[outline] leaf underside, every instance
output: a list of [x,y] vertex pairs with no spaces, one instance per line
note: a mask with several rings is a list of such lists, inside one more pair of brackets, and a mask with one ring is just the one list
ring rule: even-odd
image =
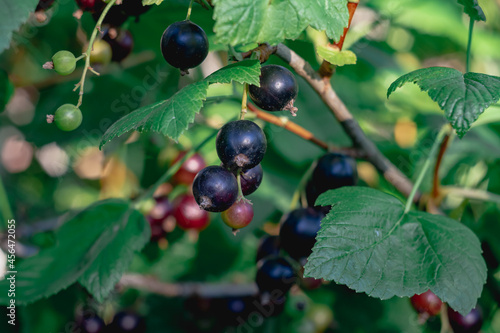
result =
[[430,290],[457,311],[465,315],[475,306],[486,279],[486,266],[481,254],[480,242],[472,231],[458,222],[447,217],[416,211],[404,215],[404,206],[397,198],[373,189],[358,187],[346,187],[326,192],[319,197],[316,205],[333,205],[332,209],[322,221],[316,243],[305,267],[305,275],[335,281],[357,291],[382,299],[386,299],[396,296],[411,296]]
[[322,46],[317,47],[317,52],[319,56],[331,64],[335,66],[342,66],[347,65],[356,64],[357,60],[356,54],[351,51],[347,50],[342,50],[342,51],[328,47]]
[[265,0],[214,0],[214,18],[216,22],[214,27],[218,44],[228,44],[233,45],[253,43],[267,43],[274,45],[279,43],[286,39],[296,39],[300,33],[306,29],[308,25],[318,30],[325,31],[328,37],[336,41],[339,39],[348,23],[349,15],[347,7],[347,0],[275,0],[271,1]]
[[154,131],[169,137],[176,141],[194,120],[195,115],[200,111],[207,96],[207,92],[210,84],[219,83],[229,83],[233,81],[256,85],[260,85],[260,63],[256,60],[247,60],[227,66],[213,73],[203,80],[191,84],[179,91],[170,98],[138,109],[123,117],[108,128],[101,140],[100,147],[112,139],[132,130],[136,130],[140,132]]
[[426,91],[433,101],[437,102],[440,108],[445,112],[445,116],[457,132],[458,136],[462,138],[481,114],[492,104],[496,103],[500,98],[500,77],[497,77],[484,74],[471,72],[464,74],[457,70],[452,68],[440,67],[431,67],[417,70],[402,76],[392,83],[388,90],[387,96],[389,97],[397,88],[401,87],[406,83],[410,82],[418,85],[422,91]]

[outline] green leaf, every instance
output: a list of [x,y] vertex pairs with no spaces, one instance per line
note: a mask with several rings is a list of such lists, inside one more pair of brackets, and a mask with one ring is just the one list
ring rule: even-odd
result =
[[[23,260],[16,267],[18,273],[16,277],[16,304],[23,305],[54,294],[74,283],[83,275],[93,277],[93,269],[98,269],[99,279],[107,285],[110,281],[114,279],[124,267],[127,258],[117,259],[118,253],[115,257],[109,253],[115,249],[122,254],[127,253],[117,242],[122,241],[130,245],[130,238],[135,239],[139,238],[129,232],[136,232],[141,235],[140,241],[149,233],[147,223],[143,220],[137,218],[138,213],[132,210],[127,202],[120,200],[105,200],[96,203],[72,217],[55,232],[57,242],[55,246],[41,250],[37,255]],[[9,300],[6,293],[0,295],[0,304],[6,304]],[[8,280],[2,280],[0,284],[2,290],[8,290]],[[97,296],[102,297],[104,292],[103,288]]]
[[94,297],[98,302],[102,302],[114,287],[131,263],[133,258],[134,252],[141,250],[150,239],[150,230],[142,214],[135,210],[128,210],[123,216],[120,221],[115,221],[115,226],[106,230],[100,237],[111,239],[111,242],[100,252],[98,256],[78,280]]
[[410,296],[431,290],[454,309],[465,315],[475,306],[486,279],[486,266],[481,254],[480,242],[474,233],[459,222],[444,216],[415,211],[404,214],[404,206],[397,198],[373,189],[358,187],[346,187],[335,190],[331,190],[319,196],[316,205],[334,205],[328,215],[323,219],[316,243],[305,267],[305,275],[335,281],[359,292],[366,292],[369,296],[386,299],[396,296]]
[[274,45],[279,43],[286,39],[295,39],[309,25],[318,30],[325,30],[328,37],[337,41],[343,33],[343,29],[347,26],[349,15],[347,7],[347,0],[276,0],[272,1],[264,0],[214,0],[214,18],[216,22],[214,28],[217,38],[217,43],[234,45],[252,43],[267,43]]
[[161,133],[176,141],[194,120],[195,114],[199,112],[207,95],[207,91],[210,84],[219,83],[229,83],[232,81],[256,85],[260,85],[260,63],[256,60],[247,60],[227,66],[210,75],[205,79],[187,86],[168,99],[154,104],[142,107],[121,118],[111,126],[104,134],[101,142],[100,147],[112,139],[132,130],[136,130],[140,132],[152,131]]
[[4,71],[0,69],[0,112],[3,112],[5,109],[5,107],[9,101],[14,91],[14,87],[10,80],[9,79],[8,74]]
[[14,1],[10,0],[0,0],[0,8],[2,8],[0,12],[0,52],[8,48],[12,36],[12,32],[18,29],[22,23],[23,23],[29,18],[29,13],[34,11],[38,3],[38,0],[18,0]]
[[481,114],[492,104],[497,102],[500,98],[500,77],[471,72],[464,74],[457,70],[452,68],[440,67],[432,67],[417,70],[402,76],[392,83],[388,90],[388,97],[398,88],[409,82],[417,84],[422,91],[426,91],[433,101],[437,102],[439,106],[445,113],[446,118],[457,132],[458,136],[462,138]]
[[330,47],[322,46],[317,46],[317,52],[319,56],[331,64],[337,66],[341,66],[353,64],[356,64],[357,60],[356,56],[353,52],[348,50],[342,51]]
[[477,0],[457,0],[459,4],[463,5],[464,7],[464,12],[468,15],[473,19],[477,21],[486,21],[486,17],[484,13]]

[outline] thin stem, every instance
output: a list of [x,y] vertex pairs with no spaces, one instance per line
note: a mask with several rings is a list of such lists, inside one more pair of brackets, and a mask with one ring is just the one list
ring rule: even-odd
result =
[[186,19],[186,21],[190,19],[191,13],[192,12],[193,0],[191,0],[189,5],[187,14]]
[[242,193],[241,178],[241,173],[238,169],[237,175],[238,191],[238,200],[244,198],[243,191]]
[[298,203],[301,198],[301,193],[303,193],[306,186],[307,181],[310,177],[314,169],[316,162],[317,161],[313,161],[307,170],[303,175],[296,189],[292,198],[290,206],[290,210],[291,210],[295,209]]
[[141,201],[151,198],[158,187],[162,184],[168,181],[180,168],[183,163],[202,148],[206,144],[219,132],[215,130],[215,132],[211,134],[204,140],[198,145],[187,153],[186,153],[184,157],[177,162],[172,165],[150,188],[135,200],[137,206]]
[[240,116],[240,120],[243,120],[247,111],[247,96],[248,84],[245,84],[244,87],[242,101],[242,106]]
[[[97,32],[100,31],[101,25],[110,8],[114,5],[117,0],[111,0],[106,6],[100,16],[92,33],[86,52],[84,53],[85,57],[85,67],[84,67],[81,79],[75,87],[75,91],[79,86],[79,98],[76,107],[80,107],[83,101],[84,87],[86,75],[88,70],[91,69],[90,64],[90,55],[93,48],[93,45],[97,35]],[[95,73],[97,72],[91,70]]]
[[475,21],[472,17],[470,18],[469,29],[468,44],[467,49],[466,68],[466,72],[470,72],[471,51],[472,43],[473,32]]
[[413,200],[427,172],[430,166],[434,156],[441,144],[445,135],[450,132],[450,127],[448,123],[441,128],[429,153],[426,160],[408,197],[405,208],[404,214],[409,212],[413,203]]
[[81,59],[86,57],[86,54],[85,53],[81,55],[74,60],[78,61],[81,60]]
[[7,220],[15,217],[10,206],[3,182],[2,178],[0,176],[0,207],[2,214],[3,220],[2,218],[3,223],[3,227],[6,228],[7,226]]
[[439,198],[440,186],[439,171],[443,157],[449,145],[451,136],[451,133],[448,134],[447,135],[446,134],[441,143],[437,159],[434,170],[433,183],[433,185],[431,194],[432,198]]

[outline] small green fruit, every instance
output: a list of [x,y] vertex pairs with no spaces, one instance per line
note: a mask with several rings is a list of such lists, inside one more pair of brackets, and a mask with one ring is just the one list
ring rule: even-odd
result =
[[63,50],[64,51],[59,51],[52,57],[52,61],[54,66],[54,69],[58,74],[63,75],[68,75],[72,73],[75,69],[76,67],[76,58],[71,52]]
[[80,109],[75,106],[71,104],[64,104],[57,109],[54,115],[54,121],[58,128],[64,131],[71,131],[79,127],[82,121],[82,114]]
[[97,64],[106,65],[110,63],[112,58],[112,51],[111,47],[108,42],[105,41],[101,39],[97,39],[94,43],[90,55],[90,60],[91,64]]

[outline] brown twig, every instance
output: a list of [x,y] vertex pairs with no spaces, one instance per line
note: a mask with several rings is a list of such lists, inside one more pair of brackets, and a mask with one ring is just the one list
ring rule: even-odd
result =
[[450,134],[448,134],[443,138],[437,158],[434,170],[433,177],[433,185],[431,193],[431,199],[435,199],[439,198],[440,192],[440,186],[439,171],[443,157],[449,145],[450,139]]
[[315,137],[314,134],[297,124],[289,120],[285,117],[278,117],[271,114],[267,112],[260,110],[252,104],[249,103],[247,107],[252,112],[260,119],[275,125],[283,128],[293,133],[302,138],[311,142],[321,148],[325,150],[339,152],[351,156],[355,158],[364,158],[365,154],[358,149],[349,147],[350,148],[337,147],[330,145],[323,141]]
[[[350,28],[353,17],[359,3],[359,0],[351,0],[347,3],[349,14],[348,26],[344,29],[343,34],[337,42],[329,45],[328,46],[341,52],[347,34]],[[333,75],[335,71],[336,66],[334,66],[324,59],[318,71],[320,76],[326,80],[329,80]]]
[[118,283],[118,287],[125,288],[133,288],[138,290],[142,290],[168,297],[180,297],[199,296],[208,298],[217,297],[224,297],[245,296],[256,295],[258,291],[256,284],[209,283],[168,283],[162,282],[152,277],[145,276],[138,274],[124,274]]

